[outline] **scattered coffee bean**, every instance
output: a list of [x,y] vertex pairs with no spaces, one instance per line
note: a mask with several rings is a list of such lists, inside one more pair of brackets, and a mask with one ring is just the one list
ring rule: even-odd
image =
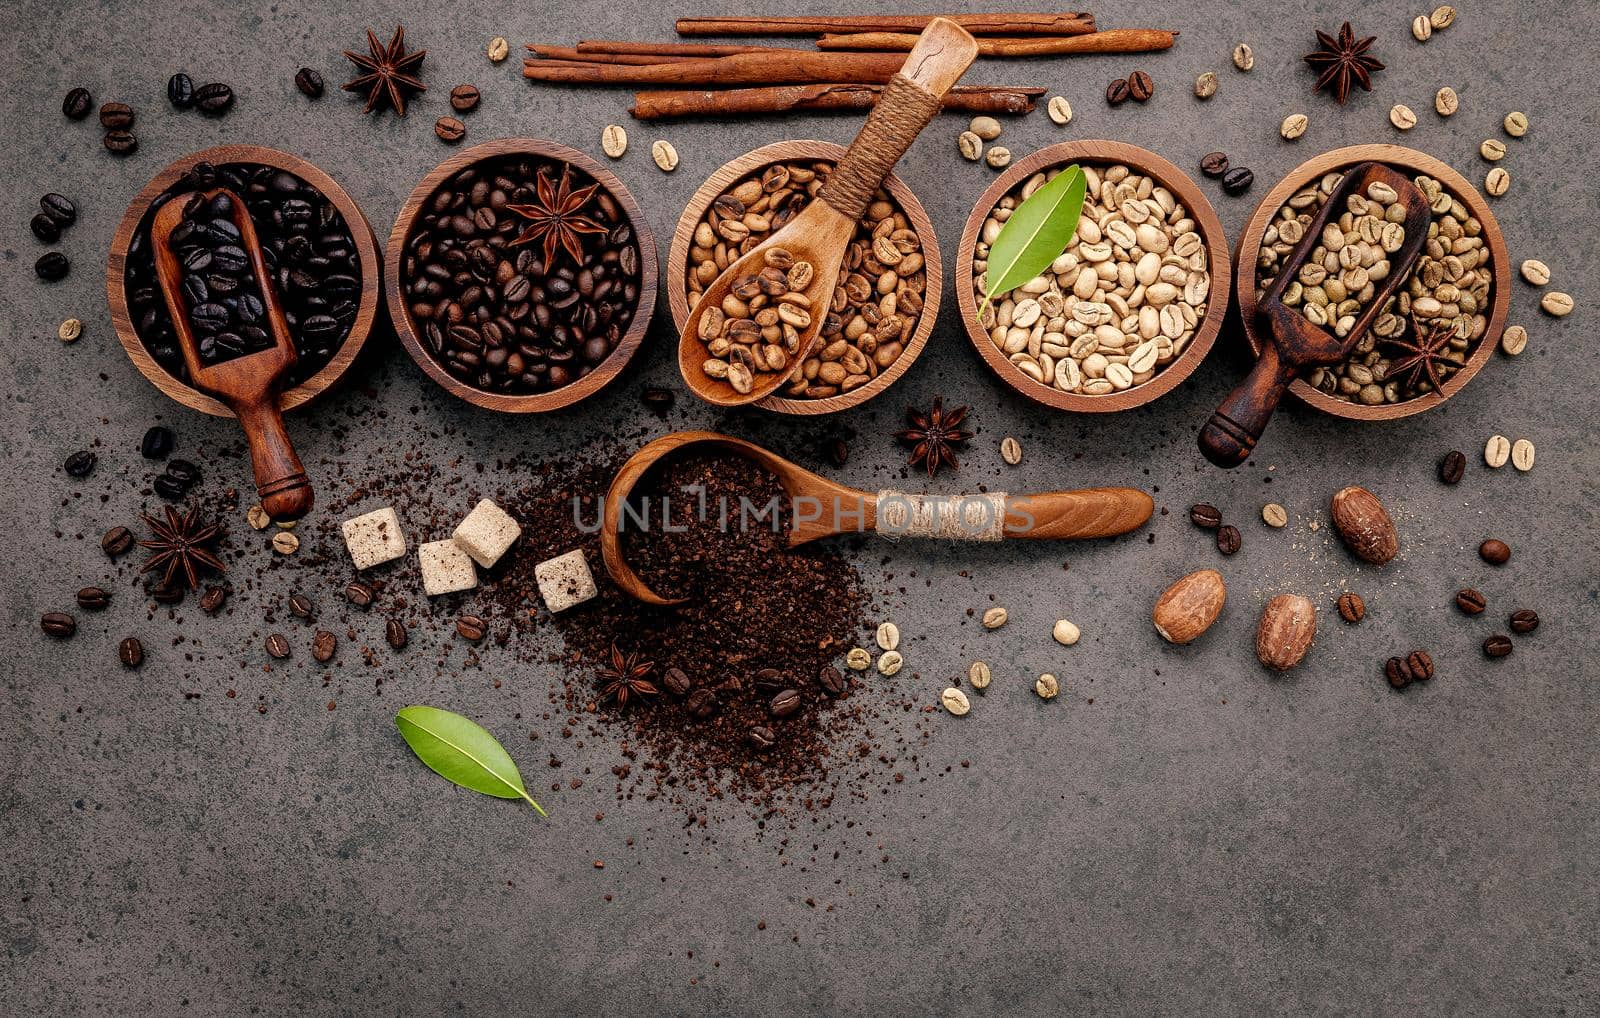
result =
[[672,389],[661,387],[646,387],[641,391],[640,396],[641,403],[647,408],[658,414],[664,415],[672,408],[675,402],[675,395]]
[[325,87],[323,78],[319,72],[309,67],[302,67],[297,71],[294,80],[297,89],[308,98],[317,99],[323,95]]
[[1344,592],[1339,598],[1337,604],[1338,613],[1345,622],[1352,624],[1358,623],[1363,620],[1365,613],[1365,603],[1361,596],[1353,592]]
[[246,514],[247,523],[253,529],[259,531],[266,529],[272,522],[271,517],[258,502],[250,506]]
[[976,162],[982,157],[984,148],[982,139],[970,131],[964,131],[958,136],[957,143],[958,151],[965,159]]
[[1019,464],[1022,458],[1022,449],[1019,442],[1013,437],[1007,436],[1000,442],[1000,451],[1003,461],[1012,466]]
[[58,639],[66,639],[72,637],[76,631],[76,622],[73,616],[64,612],[47,612],[41,616],[41,629],[48,635]]
[[357,607],[365,608],[371,605],[375,598],[375,592],[372,587],[362,581],[352,581],[345,587],[344,594],[347,602]]
[[715,693],[708,689],[700,688],[690,693],[685,702],[685,708],[691,717],[701,720],[707,719],[716,713],[719,705]]
[[885,676],[893,676],[903,667],[904,659],[899,651],[886,651],[879,658],[876,666],[879,673]]
[[1254,173],[1246,167],[1233,167],[1222,176],[1222,185],[1225,192],[1231,196],[1240,196],[1249,190],[1254,180]]
[[71,265],[69,260],[63,253],[52,251],[44,254],[37,259],[34,266],[36,274],[40,279],[49,282],[55,282],[64,279],[70,272]]
[[207,588],[200,600],[200,606],[203,612],[209,615],[215,615],[224,605],[228,596],[227,588],[219,586],[212,586]]
[[1494,634],[1484,640],[1482,645],[1483,653],[1489,658],[1502,658],[1511,654],[1515,648],[1511,639],[1503,634]]
[[144,659],[144,649],[142,643],[137,637],[129,636],[120,641],[118,649],[118,659],[125,668],[135,669],[140,667]]
[[1525,135],[1529,128],[1529,120],[1524,113],[1514,111],[1506,115],[1503,121],[1503,128],[1506,134],[1515,138],[1519,138]]
[[1137,102],[1143,103],[1149,100],[1153,95],[1155,88],[1153,80],[1148,73],[1138,70],[1131,73],[1127,79],[1128,97]]
[[1012,154],[1009,148],[997,145],[990,148],[984,157],[986,164],[992,168],[999,169],[1009,165],[1012,159]]
[[1388,658],[1385,663],[1384,670],[1385,676],[1391,687],[1398,690],[1404,688],[1410,684],[1412,679],[1409,669],[1404,659],[1397,656]]
[[1218,549],[1222,554],[1231,556],[1239,551],[1242,543],[1240,532],[1234,526],[1224,524],[1219,527],[1216,538],[1216,544]]
[[1002,627],[1008,621],[1008,612],[1004,607],[996,606],[988,609],[982,615],[982,624],[985,629],[993,630]]
[[1521,609],[1512,613],[1509,618],[1509,625],[1513,632],[1520,634],[1532,633],[1539,625],[1539,617],[1535,611],[1528,609]]
[[769,701],[769,710],[774,718],[783,718],[791,716],[799,711],[802,705],[801,695],[796,689],[786,689],[777,694]]
[[94,105],[92,95],[87,89],[80,87],[75,87],[65,94],[62,105],[62,114],[68,118],[75,121],[84,119],[92,110]]
[[97,456],[92,450],[80,450],[69,455],[64,462],[63,469],[70,477],[81,478],[86,476],[93,471],[97,461]]
[[1034,687],[1036,694],[1042,699],[1047,701],[1055,698],[1059,693],[1059,682],[1053,674],[1045,673],[1039,676]]
[[1494,565],[1502,565],[1509,561],[1512,553],[1509,545],[1499,539],[1488,539],[1481,543],[1479,549],[1480,556],[1484,561]]
[[290,613],[299,618],[309,620],[314,616],[314,606],[312,601],[303,594],[292,594],[288,600],[288,606]]
[[285,636],[276,633],[268,636],[265,643],[265,649],[270,656],[277,659],[284,659],[289,657],[291,653],[291,645]]
[[480,617],[469,614],[462,614],[456,621],[455,627],[459,636],[470,642],[477,642],[483,639],[487,631],[486,622]]
[[40,200],[41,213],[61,228],[69,227],[74,224],[77,218],[77,210],[75,204],[62,194],[51,192],[42,196]]
[[121,130],[107,131],[103,137],[103,146],[114,155],[123,156],[131,155],[137,151],[138,143],[136,136],[131,131]]
[[764,726],[753,726],[747,731],[746,738],[749,744],[757,750],[763,750],[771,748],[776,742],[776,735],[771,728]]
[[983,115],[973,117],[969,123],[968,130],[984,141],[992,141],[998,138],[1003,130],[1001,123],[994,117]]
[[165,459],[171,452],[174,446],[174,433],[169,429],[160,425],[149,428],[141,439],[140,450],[142,456],[149,459]]
[[195,99],[195,86],[190,76],[182,72],[177,72],[170,77],[167,84],[167,96],[171,105],[179,109],[187,109],[194,105]]
[[1441,460],[1438,467],[1438,475],[1441,482],[1450,485],[1456,485],[1463,479],[1466,463],[1466,456],[1458,450],[1451,450]]
[[156,477],[152,483],[152,487],[156,493],[166,500],[175,502],[183,500],[188,492],[188,487],[177,479],[170,475],[163,474]]
[[1440,116],[1449,117],[1459,110],[1459,97],[1453,88],[1446,86],[1438,90],[1435,97],[1435,109]]
[[494,37],[489,41],[486,51],[488,58],[493,62],[498,63],[506,59],[509,53],[509,41],[503,37]]
[[1120,105],[1130,98],[1130,90],[1128,81],[1124,78],[1116,78],[1109,83],[1105,92],[1106,103],[1114,107]]
[[652,143],[651,149],[652,157],[658,167],[665,172],[671,172],[676,169],[679,162],[679,157],[674,145],[664,140],[658,140]]
[[1559,291],[1548,291],[1542,298],[1540,304],[1541,310],[1554,317],[1565,317],[1574,309],[1574,300],[1569,294]]
[[1402,131],[1408,131],[1417,125],[1417,116],[1406,104],[1396,104],[1390,109],[1389,116],[1391,124],[1396,128]]
[[1511,448],[1510,440],[1501,435],[1496,434],[1490,436],[1486,443],[1484,451],[1484,458],[1486,465],[1493,469],[1498,469],[1504,466],[1509,459]]
[[276,552],[286,555],[291,554],[298,550],[300,543],[299,538],[289,531],[281,531],[274,535],[271,541],[271,545]]
[[385,621],[385,639],[393,649],[402,649],[408,644],[408,633],[405,625],[398,620],[392,618]]
[[1525,281],[1534,286],[1545,286],[1550,283],[1552,276],[1549,266],[1545,263],[1536,259],[1525,259],[1520,266],[1520,274]]
[[108,130],[127,130],[132,127],[135,119],[135,111],[127,104],[119,102],[104,102],[99,109],[99,119],[102,126]]
[[1208,100],[1216,94],[1219,84],[1217,76],[1214,72],[1207,71],[1197,76],[1194,85],[1194,95],[1201,100]]
[[1220,511],[1214,506],[1204,503],[1199,503],[1192,506],[1189,514],[1192,522],[1197,526],[1207,529],[1216,529],[1221,525],[1222,519]]
[[1072,109],[1068,100],[1064,97],[1058,95],[1051,97],[1047,105],[1047,114],[1054,123],[1061,126],[1068,124],[1072,118]]
[[101,547],[108,556],[115,558],[127,552],[133,547],[134,538],[129,529],[123,526],[115,526],[104,533],[101,540]]
[[601,141],[602,150],[609,158],[619,159],[625,154],[628,143],[628,137],[625,129],[619,125],[609,124],[602,130]]
[[452,117],[441,117],[435,122],[434,129],[436,136],[446,143],[457,143],[464,137],[466,130],[464,123],[459,119]]
[[1280,124],[1280,135],[1286,140],[1295,140],[1304,135],[1308,127],[1309,121],[1307,115],[1298,113],[1288,115]]
[[1433,28],[1430,18],[1426,15],[1419,15],[1412,19],[1410,28],[1412,34],[1417,41],[1424,42],[1431,38]]
[[1487,603],[1485,596],[1474,588],[1462,588],[1455,597],[1455,604],[1462,613],[1469,615],[1479,615],[1485,610]]
[[817,681],[820,688],[829,695],[835,697],[842,696],[848,688],[848,682],[842,673],[830,666],[825,666],[819,670]]
[[870,652],[862,648],[854,647],[846,654],[846,665],[854,671],[864,671],[872,665],[872,658]]
[[1234,49],[1232,53],[1232,60],[1237,69],[1243,72],[1249,72],[1254,66],[1253,49],[1246,43],[1241,42]]
[[1479,151],[1482,158],[1487,161],[1494,162],[1499,160],[1505,156],[1507,150],[1505,144],[1496,139],[1485,139],[1481,144]]
[[1213,179],[1222,177],[1229,170],[1229,158],[1224,152],[1212,152],[1203,157],[1200,163],[1200,169],[1203,175]]
[[1274,528],[1286,527],[1288,520],[1287,510],[1282,505],[1275,503],[1267,503],[1262,510],[1262,518],[1265,523]]
[[1427,652],[1420,650],[1415,650],[1406,656],[1405,662],[1413,680],[1421,682],[1429,681],[1434,675],[1434,667],[1431,657]]
[[1061,619],[1056,621],[1052,630],[1052,636],[1055,641],[1064,646],[1073,646],[1081,639],[1081,632],[1078,626],[1066,619]]
[[990,667],[984,661],[976,661],[969,667],[968,680],[974,689],[982,690],[987,688],[991,683],[992,675]]
[[963,716],[969,713],[971,708],[970,702],[964,692],[955,687],[948,687],[940,693],[940,701],[943,707],[953,716]]
[[1513,443],[1510,456],[1512,464],[1518,471],[1525,472],[1531,470],[1534,465],[1536,452],[1534,444],[1530,440],[1523,438]]
[[312,656],[318,663],[326,663],[334,656],[337,646],[337,637],[329,630],[317,630],[314,634],[312,642]]
[[675,696],[681,697],[686,695],[692,687],[692,683],[688,675],[680,668],[672,667],[663,672],[662,684],[667,691]]
[[163,582],[158,582],[146,589],[147,594],[158,603],[168,605],[175,605],[181,603],[185,595],[185,588],[180,585],[169,585]]
[[1457,10],[1453,6],[1441,5],[1433,10],[1430,15],[1430,23],[1435,30],[1444,30],[1452,25],[1457,15]]
[[56,243],[60,239],[61,233],[61,226],[43,212],[34,215],[30,221],[30,230],[41,243],[48,244]]
[[894,650],[898,648],[900,636],[897,626],[891,622],[883,622],[877,628],[875,636],[877,644],[882,650]]
[[73,343],[82,335],[82,324],[80,320],[75,318],[69,318],[62,321],[58,329],[58,339],[64,343]]
[[1508,191],[1511,181],[1509,172],[1501,167],[1497,166],[1489,170],[1485,178],[1484,189],[1487,194],[1494,197],[1502,196]]
[[235,100],[234,92],[229,85],[219,82],[204,84],[196,89],[194,97],[196,107],[203,113],[213,116],[221,116],[231,108]]
[[465,113],[476,109],[480,102],[480,93],[477,87],[471,84],[461,84],[452,89],[450,96],[450,104],[455,111]]
[[110,596],[108,592],[102,588],[95,586],[87,586],[78,591],[76,596],[78,607],[88,610],[104,610],[109,604]]

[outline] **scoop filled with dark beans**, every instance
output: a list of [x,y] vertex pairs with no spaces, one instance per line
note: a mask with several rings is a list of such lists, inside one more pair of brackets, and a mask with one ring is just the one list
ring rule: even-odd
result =
[[211,364],[273,347],[264,296],[234,218],[234,200],[225,192],[210,198],[197,194],[187,199],[182,220],[172,231],[169,239],[181,271],[181,291],[201,362]]

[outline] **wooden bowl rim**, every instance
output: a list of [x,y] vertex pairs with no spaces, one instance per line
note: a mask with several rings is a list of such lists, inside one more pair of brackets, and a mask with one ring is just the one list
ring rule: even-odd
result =
[[1244,333],[1253,356],[1260,356],[1261,340],[1254,330],[1256,260],[1268,221],[1293,193],[1328,172],[1373,160],[1398,168],[1432,176],[1446,185],[1481,223],[1491,256],[1494,293],[1486,331],[1467,363],[1446,382],[1441,392],[1425,394],[1404,402],[1373,407],[1335,399],[1297,377],[1288,390],[1301,401],[1331,415],[1352,420],[1396,420],[1437,407],[1461,390],[1491,359],[1508,314],[1512,285],[1510,261],[1502,232],[1488,204],[1475,187],[1449,165],[1419,150],[1390,144],[1365,144],[1338,148],[1306,160],[1290,172],[1262,198],[1239,237],[1235,262],[1237,298]]
[[[658,279],[657,251],[654,237],[635,198],[614,173],[583,152],[551,140],[531,137],[507,137],[485,141],[452,155],[424,176],[401,206],[385,250],[385,263],[390,282],[386,298],[395,329],[411,358],[432,379],[454,395],[482,408],[509,413],[540,413],[560,410],[581,402],[609,385],[631,362],[642,347],[655,310]],[[421,339],[404,296],[404,281],[400,265],[406,242],[427,200],[449,177],[472,164],[513,154],[531,155],[573,164],[601,184],[622,207],[634,232],[640,255],[640,292],[632,323],[611,353],[588,374],[558,389],[534,394],[516,395],[486,392],[455,378],[436,360]]]
[[370,337],[383,289],[384,264],[375,232],[357,203],[330,175],[305,158],[265,146],[249,144],[223,144],[181,156],[154,176],[129,204],[113,236],[107,263],[107,295],[114,329],[123,348],[138,371],[165,394],[189,408],[224,418],[237,416],[226,404],[184,382],[161,365],[147,350],[132,323],[125,283],[128,246],[155,199],[201,161],[215,164],[258,163],[290,172],[318,189],[341,212],[356,244],[362,273],[362,291],[357,316],[343,344],[329,363],[304,383],[279,394],[280,411],[287,412],[315,400],[344,377]]
[[[799,416],[829,414],[861,405],[886,390],[912,366],[928,342],[937,319],[942,297],[942,274],[941,255],[932,221],[912,189],[892,171],[884,185],[908,218],[922,243],[926,280],[923,305],[918,324],[900,357],[870,382],[844,394],[818,399],[801,399],[770,395],[751,405],[777,413]],[[839,162],[847,147],[829,141],[802,139],[769,143],[726,162],[703,181],[686,206],[675,229],[665,275],[669,305],[676,329],[680,332],[690,313],[686,284],[688,251],[695,227],[713,200],[724,190],[757,169],[781,161],[808,159]]]
[[[1039,150],[1012,165],[983,192],[968,217],[957,250],[955,289],[965,335],[990,369],[1020,395],[1059,410],[1092,413],[1116,412],[1145,405],[1175,389],[1199,367],[1215,343],[1228,309],[1233,273],[1225,231],[1213,207],[1195,182],[1177,166],[1156,153],[1131,144],[1099,139],[1061,142]],[[1173,192],[1194,217],[1207,250],[1211,284],[1204,320],[1183,353],[1148,382],[1122,391],[1099,396],[1069,393],[1035,382],[1010,362],[978,324],[972,252],[990,211],[1009,191],[1036,172],[1070,163],[1124,163],[1153,178]]]

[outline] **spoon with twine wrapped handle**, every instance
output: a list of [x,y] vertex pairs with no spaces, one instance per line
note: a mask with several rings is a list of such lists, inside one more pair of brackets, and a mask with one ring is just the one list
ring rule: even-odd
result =
[[270,348],[209,365],[200,359],[197,341],[190,322],[188,305],[181,287],[183,273],[172,247],[171,235],[183,220],[185,208],[194,198],[172,198],[159,210],[151,226],[151,237],[160,286],[192,385],[226,403],[237,415],[248,442],[260,504],[272,519],[284,522],[301,518],[313,507],[315,494],[286,432],[278,401],[282,380],[298,358],[251,218],[240,196],[224,188],[197,194],[207,202],[224,195],[231,199],[231,221],[238,230],[265,308],[265,321],[275,344]]
[[[1199,433],[1198,444],[1206,459],[1223,468],[1237,467],[1249,457],[1289,384],[1308,368],[1335,365],[1345,360],[1408,276],[1426,241],[1432,214],[1428,200],[1407,177],[1385,165],[1371,161],[1352,168],[1324,204],[1256,307],[1256,319],[1269,338],[1249,375],[1223,402]],[[1324,229],[1345,214],[1350,196],[1367,196],[1374,183],[1392,189],[1405,213],[1401,224],[1406,234],[1400,247],[1388,256],[1389,274],[1379,282],[1348,333],[1342,337],[1309,321],[1299,308],[1288,306],[1282,300],[1285,290],[1297,279],[1313,251],[1323,243]]]
[[688,449],[721,449],[749,459],[772,472],[787,495],[788,547],[841,533],[874,532],[893,537],[920,537],[989,542],[1012,538],[1065,540],[1116,536],[1136,530],[1147,522],[1153,511],[1152,497],[1138,489],[1112,487],[1022,495],[991,493],[950,496],[920,495],[886,490],[873,494],[832,482],[752,443],[706,430],[671,433],[644,446],[622,466],[605,495],[601,538],[602,556],[608,573],[621,590],[639,601],[658,606],[681,604],[685,600],[665,598],[651,590],[624,559],[620,538],[625,520],[641,527],[662,516],[646,506],[642,515],[625,508],[636,485],[659,461]]
[[901,69],[887,85],[864,126],[812,201],[791,221],[734,262],[709,284],[692,310],[680,336],[679,367],[686,384],[699,398],[718,406],[739,406],[762,399],[784,384],[814,347],[827,315],[842,260],[862,214],[896,162],[939,110],[942,98],[977,56],[977,46],[971,35],[953,21],[937,17],[924,29]]

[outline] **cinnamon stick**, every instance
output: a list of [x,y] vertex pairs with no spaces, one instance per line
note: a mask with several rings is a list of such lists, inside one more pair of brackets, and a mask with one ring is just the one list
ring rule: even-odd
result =
[[646,66],[687,61],[700,58],[678,55],[651,55],[619,54],[584,52],[574,48],[531,44],[526,47],[537,56],[547,60],[635,66]]
[[[1138,53],[1170,49],[1178,33],[1153,29],[1113,29],[1094,33],[1058,37],[978,38],[979,56],[1010,57],[1086,54]],[[818,49],[828,51],[878,51],[909,52],[918,37],[913,33],[865,32],[848,34],[825,34],[817,42]]]
[[[882,91],[882,85],[855,84],[807,84],[722,90],[636,91],[634,105],[629,112],[638,120],[656,120],[702,116],[742,116],[783,113],[794,111],[869,110],[875,105]],[[975,114],[1018,115],[1034,111],[1036,99],[1046,93],[1044,87],[956,86],[943,99],[943,110]]]
[[934,17],[944,17],[954,21],[974,35],[1038,35],[1055,36],[1084,34],[1096,31],[1093,16],[1087,13],[1043,12],[1027,13],[893,15],[749,17],[743,16],[681,18],[675,23],[678,34],[685,36],[729,35],[738,36],[806,35],[829,33],[879,32],[921,32]]
[[799,84],[844,82],[884,84],[905,64],[903,53],[850,53],[784,49],[769,53],[750,53],[645,66],[612,65],[531,59],[524,61],[523,76],[533,81],[610,85],[725,86]]
[[585,40],[579,42],[576,47],[579,53],[587,55],[596,54],[663,56],[719,57],[752,52],[769,52],[777,47],[750,45],[688,43],[674,42],[641,42],[598,40]]

